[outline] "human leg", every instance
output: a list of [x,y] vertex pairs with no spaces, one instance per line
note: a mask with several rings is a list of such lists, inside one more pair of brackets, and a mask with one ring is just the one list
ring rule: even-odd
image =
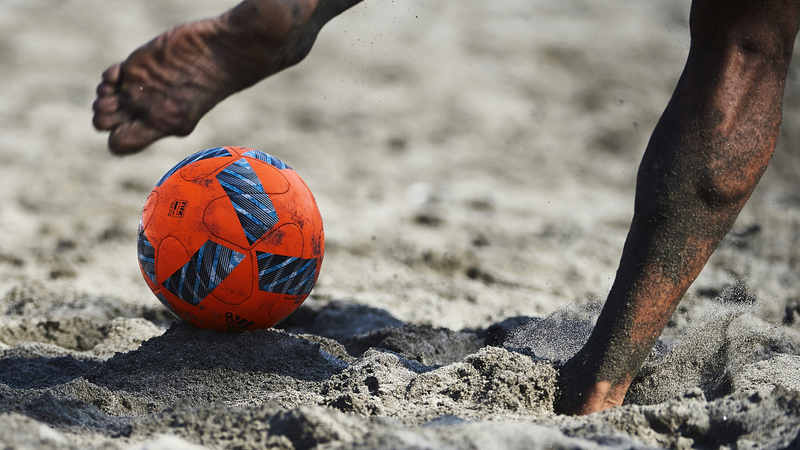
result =
[[309,52],[318,33],[324,24],[361,0],[246,0],[220,17],[180,25],[162,34],[133,52],[123,63],[112,66],[104,72],[93,107],[95,112],[93,122],[97,130],[110,131],[109,147],[113,153],[124,154],[139,151],[162,137],[173,135],[184,136],[190,133],[204,114],[225,98],[301,61]]
[[670,101],[652,135],[639,169],[634,214],[616,278],[595,329],[584,348],[561,368],[560,383],[562,392],[558,408],[563,413],[586,414],[622,404],[628,388],[687,289],[695,279],[722,238],[726,235],[768,165],[779,134],[784,86],[794,43],[800,23],[800,0],[695,0],[692,5],[690,28],[692,39],[686,66]]

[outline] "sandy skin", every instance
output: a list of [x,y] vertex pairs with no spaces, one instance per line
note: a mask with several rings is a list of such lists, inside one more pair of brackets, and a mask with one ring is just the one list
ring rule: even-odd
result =
[[[693,2],[691,21],[692,43],[686,67],[670,102],[650,140],[638,173],[635,212],[615,281],[597,325],[586,346],[561,369],[560,412],[584,415],[622,404],[630,384],[687,289],[730,228],[767,167],[779,134],[783,89],[798,24],[798,1],[730,2],[697,0]],[[110,132],[109,147],[116,154],[134,153],[165,136],[190,134],[204,114],[225,98],[303,60],[323,25],[359,1],[300,1],[248,0],[218,18],[176,26],[134,52],[125,62],[107,69],[96,93],[94,127]]]
[[164,136],[184,136],[191,133],[203,115],[225,98],[299,62],[308,54],[322,24],[330,20],[312,0],[301,0],[294,2],[245,2],[218,18],[180,25],[160,35],[131,54],[123,63],[112,66],[103,73],[103,80],[97,89],[97,99],[93,106],[95,112],[93,123],[97,129],[110,131],[109,148],[116,154],[136,153]]
[[769,163],[779,135],[783,90],[798,26],[798,2],[738,2],[696,1],[692,4],[691,21],[692,42],[687,63],[669,104],[653,133],[639,169],[634,216],[615,282],[590,340],[561,372],[566,394],[561,409],[577,413],[589,413],[621,404],[629,386],[684,294],[703,268],[722,238],[727,234]]

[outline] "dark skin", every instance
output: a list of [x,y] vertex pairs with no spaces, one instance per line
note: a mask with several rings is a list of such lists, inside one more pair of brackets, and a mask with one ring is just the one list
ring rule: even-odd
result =
[[[723,237],[727,234],[769,163],[779,135],[784,85],[800,19],[800,0],[694,0],[691,13],[691,47],[684,71],[669,103],[653,133],[638,171],[634,215],[616,277],[595,329],[584,348],[560,369],[561,395],[556,407],[559,412],[584,415],[621,405],[631,383],[681,299]],[[202,116],[223,99],[303,60],[324,24],[361,0],[247,0],[218,18],[181,25],[159,36],[130,55],[126,61],[107,70],[97,90],[94,124],[98,130],[110,131],[109,148],[118,155],[136,152],[165,136],[190,134]]]
[[784,86],[800,18],[800,4],[795,1],[711,1],[694,1],[691,13],[692,40],[687,64],[669,103],[652,135],[638,172],[634,215],[616,278],[594,331],[584,348],[562,368],[560,410],[578,414],[586,414],[622,404],[629,386],[683,296],[723,237],[727,234],[769,163],[779,135]]
[[94,126],[100,131],[110,131],[109,148],[113,153],[121,155],[138,152],[164,136],[185,136],[191,133],[201,118],[218,103],[233,94],[249,87],[269,76],[298,63],[308,54],[319,31],[325,23],[360,1],[346,0],[328,0],[318,4],[318,0],[246,0],[220,17],[180,25],[165,32],[135,51],[122,63],[110,67],[103,73],[94,104]]

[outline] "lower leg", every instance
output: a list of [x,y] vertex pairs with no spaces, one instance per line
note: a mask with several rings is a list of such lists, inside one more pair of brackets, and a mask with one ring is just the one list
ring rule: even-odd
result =
[[103,82],[98,86],[93,123],[98,130],[110,131],[109,146],[114,153],[123,154],[138,151],[164,136],[189,134],[203,115],[228,96],[253,85],[263,79],[301,61],[309,52],[319,31],[324,24],[361,0],[246,0],[220,17],[177,26],[136,50],[123,63],[110,67],[103,75]]
[[692,42],[687,63],[677,87],[651,138],[639,169],[634,216],[615,281],[594,331],[584,348],[562,368],[560,410],[567,413],[586,414],[621,404],[629,386],[687,289],[697,276],[720,241],[729,230],[769,162],[779,134],[783,89],[800,16],[799,1],[762,1],[694,0],[692,7],[691,28]]

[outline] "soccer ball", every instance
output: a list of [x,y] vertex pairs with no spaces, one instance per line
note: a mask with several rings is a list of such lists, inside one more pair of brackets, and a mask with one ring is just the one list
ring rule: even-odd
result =
[[321,217],[312,193],[295,171],[278,159],[264,152],[242,147],[218,147],[201,151],[188,157],[169,170],[156,184],[145,203],[138,233],[138,259],[145,281],[156,296],[174,315],[195,326],[222,331],[240,331],[271,327],[296,310],[309,294],[316,282],[324,254],[324,236]]

